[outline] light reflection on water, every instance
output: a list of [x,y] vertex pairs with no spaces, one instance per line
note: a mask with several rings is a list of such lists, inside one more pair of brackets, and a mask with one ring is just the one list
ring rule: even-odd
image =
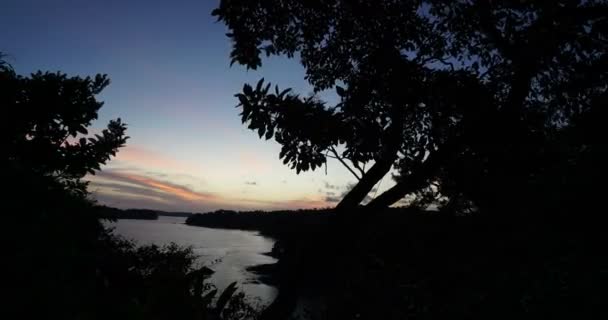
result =
[[250,298],[259,299],[261,303],[266,304],[276,297],[277,291],[275,287],[257,283],[257,276],[246,271],[247,267],[262,264],[273,263],[277,260],[264,254],[271,251],[274,240],[261,236],[256,232],[248,231],[204,228],[185,225],[185,218],[160,216],[158,220],[119,220],[115,223],[107,223],[107,227],[113,227],[115,234],[134,240],[139,244],[151,244],[164,245],[173,242],[179,245],[192,247],[194,252],[198,257],[198,263],[209,267],[215,271],[210,281],[217,286],[220,291],[233,281],[237,281],[240,287]]

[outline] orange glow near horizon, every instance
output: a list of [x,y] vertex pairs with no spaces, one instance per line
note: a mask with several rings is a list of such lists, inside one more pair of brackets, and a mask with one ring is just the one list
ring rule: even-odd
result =
[[165,170],[182,171],[186,171],[193,172],[197,170],[196,166],[194,164],[183,161],[179,161],[173,158],[137,145],[129,144],[128,145],[120,149],[116,157],[113,161],[123,162],[125,163],[137,165],[138,167],[155,168],[161,168]]
[[148,176],[144,174],[132,172],[122,169],[109,169],[89,178],[93,187],[98,187],[93,192],[98,195],[120,199],[127,199],[146,198],[152,200],[157,204],[162,203],[169,205],[173,205],[177,208],[183,207],[193,211],[201,211],[220,209],[247,210],[268,210],[325,208],[331,206],[318,196],[308,197],[301,197],[293,199],[277,200],[254,198],[247,198],[235,196],[229,196],[197,191],[185,186]]

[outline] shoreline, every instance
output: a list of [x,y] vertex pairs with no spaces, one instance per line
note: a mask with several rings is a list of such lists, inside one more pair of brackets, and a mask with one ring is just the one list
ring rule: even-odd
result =
[[262,284],[272,286],[278,289],[279,285],[278,277],[276,275],[278,268],[278,262],[267,264],[262,264],[246,267],[245,270],[250,273],[256,276],[256,281]]

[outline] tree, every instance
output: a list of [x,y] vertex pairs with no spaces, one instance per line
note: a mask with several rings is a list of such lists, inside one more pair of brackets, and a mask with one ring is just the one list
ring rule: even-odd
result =
[[393,168],[397,170],[396,185],[373,200],[367,206],[381,208],[394,204],[408,194],[421,192],[435,185],[435,192],[448,197],[451,204],[464,203],[484,209],[508,211],[511,198],[533,199],[541,177],[559,158],[551,147],[562,143],[556,138],[606,97],[608,5],[603,1],[454,1],[432,0],[406,1],[351,1],[329,0],[305,1],[223,0],[213,14],[229,28],[228,36],[233,42],[231,60],[254,70],[262,65],[261,55],[285,55],[299,58],[306,71],[306,78],[316,91],[335,90],[341,101],[331,106],[315,97],[304,97],[260,81],[254,86],[246,84],[238,95],[243,123],[266,139],[274,138],[282,147],[280,158],[298,172],[320,168],[330,156],[337,158],[360,180],[336,207],[344,209],[357,206],[379,180]]
[[28,76],[20,76],[0,55],[0,103],[3,111],[1,135],[4,154],[2,158],[2,180],[5,185],[4,194],[7,225],[7,238],[12,240],[8,247],[7,264],[14,284],[9,305],[22,314],[36,311],[71,318],[89,318],[84,313],[93,311],[96,282],[102,278],[97,260],[108,246],[101,239],[108,235],[97,217],[93,202],[88,199],[87,183],[81,179],[88,173],[94,174],[127,140],[125,134],[126,126],[118,119],[109,122],[107,129],[90,138],[77,138],[86,133],[102,104],[96,97],[110,82],[105,75],[98,75],[93,78],[69,77],[62,73],[37,72]]
[[125,134],[126,126],[120,119],[110,121],[107,128],[89,138],[78,138],[89,133],[88,129],[103,104],[96,97],[110,82],[104,74],[93,77],[69,77],[62,73],[37,72],[28,77],[17,75],[0,53],[0,103],[4,112],[2,120],[2,136],[5,155],[2,159],[4,191],[5,220],[8,243],[4,263],[11,277],[8,289],[11,293],[4,312],[15,317],[36,318],[40,314],[66,319],[136,318],[159,319],[219,319],[221,314],[224,319],[255,318],[257,311],[245,303],[244,295],[237,293],[236,282],[219,292],[207,280],[214,271],[196,264],[197,257],[190,248],[181,248],[174,244],[161,247],[154,245],[139,246],[114,235],[99,222],[99,208],[88,198],[87,183],[81,179],[87,174],[95,174],[125,143],[128,138]]
[[17,176],[25,174],[51,181],[70,193],[83,197],[87,195],[86,188],[87,183],[81,180],[87,174],[93,174],[114,155],[125,143],[128,138],[125,134],[126,126],[120,119],[110,121],[106,129],[88,138],[78,136],[88,134],[87,128],[97,117],[97,112],[104,104],[95,98],[109,83],[107,76],[98,74],[94,78],[68,77],[64,73],[37,72],[28,77],[17,75],[11,66],[3,60],[0,66],[0,102],[4,111],[2,127],[2,136],[5,155],[4,160],[6,168]]

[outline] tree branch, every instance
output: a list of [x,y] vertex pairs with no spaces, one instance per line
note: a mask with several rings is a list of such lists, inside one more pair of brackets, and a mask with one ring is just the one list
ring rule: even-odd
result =
[[354,167],[360,172],[361,176],[365,175],[365,171],[364,170],[359,164],[357,161],[350,160],[353,164]]
[[429,186],[429,181],[436,173],[440,168],[458,149],[462,137],[455,137],[450,143],[446,143],[435,151],[432,151],[424,162],[411,174],[400,181],[394,186],[381,194],[366,205],[367,208],[376,209],[382,209],[388,207],[403,198],[408,194],[415,192]]
[[360,178],[355,171],[341,158],[333,146],[328,149],[335,155],[331,158],[334,158],[338,160],[357,178],[357,180],[361,180],[361,176]]
[[486,70],[486,71],[479,75],[479,79],[482,80],[483,80],[485,76],[491,74],[496,68],[500,64],[493,64],[495,65],[488,66]]
[[446,60],[445,58],[441,57],[427,57],[426,59],[422,60],[421,60],[417,63],[423,66],[427,64],[428,63],[435,61],[442,63],[444,65],[449,66],[451,71],[455,71],[455,67],[453,63]]
[[508,40],[503,37],[500,31],[496,27],[496,21],[494,21],[494,16],[491,10],[490,2],[481,0],[483,1],[478,1],[474,4],[478,7],[480,14],[479,19],[481,26],[484,30],[486,34],[494,44],[498,50],[502,52],[506,56],[512,60],[514,55],[513,49],[511,45]]

